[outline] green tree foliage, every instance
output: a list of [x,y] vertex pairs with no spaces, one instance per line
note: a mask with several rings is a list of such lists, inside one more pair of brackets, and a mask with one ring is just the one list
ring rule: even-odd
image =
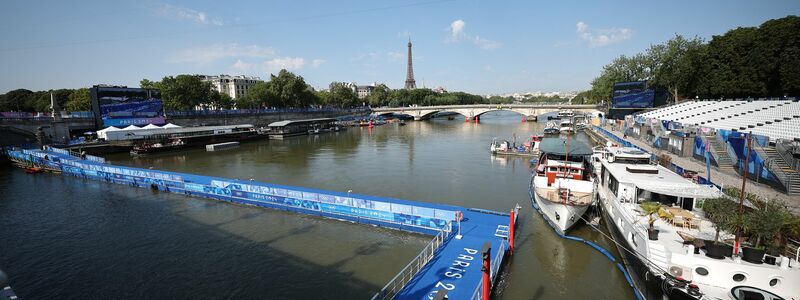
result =
[[26,89],[18,89],[10,91],[3,95],[0,105],[3,111],[34,111],[29,105],[30,100],[34,97],[34,92]]
[[66,104],[63,108],[68,111],[72,112],[77,111],[91,111],[91,100],[90,93],[88,88],[79,88],[81,89],[74,90],[67,98]]
[[386,102],[380,103],[380,107],[387,105],[393,107],[417,105],[423,106],[444,105],[482,104],[490,103],[484,97],[463,92],[436,92],[430,89],[415,89],[411,90],[401,89],[389,91]]
[[367,102],[370,106],[375,107],[384,106],[388,104],[388,102],[390,91],[386,85],[382,84],[378,84],[367,98]]
[[[239,109],[253,109],[271,106],[276,106],[274,105],[278,103],[271,103],[270,99],[268,83],[264,82],[257,82],[255,85],[251,86],[247,93],[244,97],[240,97],[235,100],[236,107]],[[272,98],[274,99],[274,95]]]
[[673,99],[680,99],[679,91],[689,91],[694,90],[697,77],[697,69],[700,64],[699,57],[704,45],[702,39],[696,37],[692,39],[687,39],[682,36],[678,35],[676,37],[662,44],[653,45],[647,50],[645,55],[651,64],[650,67],[653,73],[651,84],[666,88],[672,95]]
[[270,75],[270,79],[267,83],[267,98],[269,102],[269,106],[276,107],[306,107],[314,103],[316,99],[312,91],[302,77],[283,69],[276,75]]
[[[203,81],[199,76],[193,75],[185,75],[169,76],[165,77],[159,82],[152,85],[161,90],[162,98],[165,109],[186,110],[190,110],[202,104],[209,104],[213,102],[215,92],[211,88],[211,83]],[[143,80],[141,83],[149,84]]]
[[346,107],[357,106],[359,102],[355,90],[349,87],[345,83],[339,82],[333,82],[329,85],[329,89],[330,95],[328,101],[326,104],[339,107]]
[[613,83],[628,81],[649,80],[652,86],[667,89],[674,99],[698,96],[712,98],[752,97],[796,95],[800,95],[800,57],[800,16],[788,16],[780,19],[770,20],[757,27],[745,27],[733,29],[722,35],[714,36],[707,43],[699,38],[688,39],[679,35],[661,44],[651,45],[645,52],[631,56],[620,56],[604,67],[599,76],[592,81],[592,91],[587,95],[581,95],[583,100],[595,102],[610,99]]

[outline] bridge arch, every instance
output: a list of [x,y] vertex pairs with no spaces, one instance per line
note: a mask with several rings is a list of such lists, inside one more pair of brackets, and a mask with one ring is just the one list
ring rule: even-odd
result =
[[33,144],[37,142],[35,133],[30,131],[18,128],[11,126],[0,125],[0,146],[14,146],[26,144]]

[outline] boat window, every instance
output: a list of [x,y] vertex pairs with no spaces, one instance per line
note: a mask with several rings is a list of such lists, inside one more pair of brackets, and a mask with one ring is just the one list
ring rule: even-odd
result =
[[600,176],[601,184],[603,184],[605,183],[605,179],[606,169],[604,166],[601,166],[601,174]]
[[619,183],[614,176],[609,175],[609,188],[614,195],[618,197],[619,197],[618,193]]
[[557,170],[557,168],[555,167],[551,167],[550,166],[549,171],[554,172],[558,171]]

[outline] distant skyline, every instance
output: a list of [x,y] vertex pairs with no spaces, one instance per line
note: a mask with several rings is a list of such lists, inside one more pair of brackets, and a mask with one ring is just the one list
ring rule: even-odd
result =
[[743,1],[683,1],[661,2],[622,1],[610,3],[567,1],[544,2],[524,1],[473,1],[437,0],[404,2],[348,1],[285,1],[269,3],[254,1],[39,1],[12,1],[0,2],[0,27],[0,93],[19,88],[34,90],[88,87],[95,84],[138,86],[140,79],[160,80],[164,76],[187,74],[268,76],[284,68],[302,76],[314,88],[326,88],[332,80],[362,83],[382,82],[393,88],[403,88],[406,71],[406,44],[410,36],[414,46],[414,70],[417,87],[444,87],[448,90],[484,94],[495,94],[532,91],[562,91],[585,90],[604,65],[621,54],[629,55],[643,51],[650,45],[668,40],[676,34],[707,39],[738,27],[757,26],[770,19],[800,14],[800,0]]

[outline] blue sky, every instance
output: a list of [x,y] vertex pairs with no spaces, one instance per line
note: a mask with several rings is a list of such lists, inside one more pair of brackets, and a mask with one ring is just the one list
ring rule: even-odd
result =
[[585,90],[604,64],[620,54],[634,54],[678,34],[708,38],[741,26],[756,26],[770,19],[800,14],[800,0],[735,1],[620,1],[607,3],[596,1],[497,1],[456,0],[386,1],[146,1],[2,1],[0,9],[0,93],[17,88],[40,89],[85,87],[101,83],[137,86],[141,78],[157,80],[169,74],[240,74],[267,77],[281,68],[286,68],[304,77],[311,86],[325,88],[332,81],[383,82],[394,88],[402,88],[405,77],[406,42],[409,34],[414,44],[414,63],[417,86],[437,87],[483,94],[526,91]]

